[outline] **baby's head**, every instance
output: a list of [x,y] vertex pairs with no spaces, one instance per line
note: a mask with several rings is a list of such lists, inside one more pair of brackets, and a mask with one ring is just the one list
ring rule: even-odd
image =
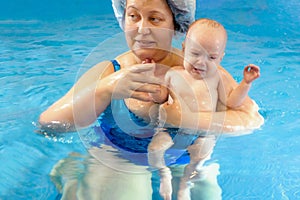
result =
[[227,39],[227,34],[225,29],[222,24],[216,21],[211,19],[203,18],[204,19],[199,19],[193,22],[190,26],[187,33],[186,38],[186,39],[191,40],[199,45],[201,45],[208,53],[212,53],[220,55],[220,57],[223,57],[226,45]]
[[214,20],[208,19],[199,19],[192,23],[189,28],[183,46],[185,60],[184,65],[185,68],[193,68],[189,71],[192,75],[193,71],[195,76],[199,73],[203,78],[215,73],[218,66],[221,62],[224,55],[227,39],[227,34],[225,28],[221,24]]

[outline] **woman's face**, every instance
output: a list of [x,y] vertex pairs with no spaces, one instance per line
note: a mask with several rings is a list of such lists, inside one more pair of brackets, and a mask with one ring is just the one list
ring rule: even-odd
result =
[[172,13],[168,5],[165,0],[127,0],[125,15],[125,21],[124,23],[126,39],[129,47],[140,60],[143,61],[146,59],[152,59],[156,62],[158,62],[165,58],[171,49],[171,45],[172,39],[174,32],[174,26]]

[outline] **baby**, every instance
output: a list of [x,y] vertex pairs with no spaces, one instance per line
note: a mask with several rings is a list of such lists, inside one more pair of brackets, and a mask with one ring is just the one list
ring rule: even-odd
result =
[[[219,22],[209,19],[200,19],[192,23],[189,28],[183,45],[184,57],[184,67],[172,67],[166,74],[165,79],[165,85],[159,93],[151,95],[154,101],[160,103],[171,100],[169,96],[174,97],[182,104],[186,105],[191,112],[215,112],[218,101],[230,108],[238,109],[246,98],[252,82],[260,76],[260,71],[259,67],[252,64],[245,67],[243,73],[244,77],[240,84],[227,97],[222,83],[223,73],[218,67],[222,60],[227,40],[227,34],[225,29]],[[190,162],[185,168],[184,174],[181,180],[177,199],[190,199],[188,183],[194,178],[199,177],[200,170],[205,160],[209,159],[215,144],[215,137],[211,135],[202,136],[187,132],[186,135],[194,134],[196,139],[186,147],[190,156]],[[165,199],[171,199],[172,189],[170,169],[165,165],[164,156],[166,150],[171,147],[174,143],[169,133],[165,131],[157,131],[148,147],[148,161],[151,166],[159,169],[160,175],[160,194]]]

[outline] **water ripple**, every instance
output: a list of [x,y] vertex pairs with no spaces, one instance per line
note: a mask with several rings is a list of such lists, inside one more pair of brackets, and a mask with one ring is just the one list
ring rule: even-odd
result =
[[[5,161],[5,165],[0,165],[0,180],[0,199],[55,199],[57,192],[48,175],[53,165],[71,151],[84,149],[78,135],[74,133],[63,135],[48,135],[44,137],[36,134],[32,122],[36,121],[40,113],[64,94],[75,82],[80,71],[88,69],[94,64],[127,49],[126,43],[120,43],[120,37],[113,37],[122,32],[112,14],[106,17],[86,17],[67,20],[48,21],[30,20],[0,20],[0,83],[4,89],[0,89],[0,160]],[[222,21],[227,28],[229,39],[224,59],[222,63],[239,82],[242,78],[242,68],[249,63],[254,63],[261,66],[261,78],[254,82],[249,95],[257,101],[266,120],[264,126],[250,135],[232,138],[220,138],[217,145],[213,156],[219,160],[222,172],[218,178],[223,191],[223,199],[249,199],[300,199],[300,185],[299,160],[300,145],[299,126],[300,122],[299,63],[299,22],[299,15],[296,8],[299,2],[294,0],[289,2],[278,1],[274,2],[244,1],[207,1],[200,6],[201,16],[207,16]],[[96,140],[94,136],[87,132],[83,139],[90,140]],[[100,43],[100,49],[93,49]],[[214,12],[216,8],[220,8],[218,12]]]

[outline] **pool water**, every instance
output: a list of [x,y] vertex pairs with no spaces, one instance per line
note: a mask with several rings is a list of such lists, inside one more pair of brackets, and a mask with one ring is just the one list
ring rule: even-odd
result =
[[[2,87],[0,94],[0,199],[56,199],[59,193],[48,175],[57,161],[66,157],[71,152],[87,153],[85,147],[76,132],[53,137],[44,137],[36,133],[37,128],[34,124],[38,118],[39,114],[67,91],[87,68],[98,61],[111,59],[128,48],[124,45],[116,45],[114,38],[119,38],[122,33],[114,16],[109,0],[99,1],[63,1],[59,2],[47,1],[43,4],[36,0],[32,0],[25,4],[23,1],[13,0],[14,4],[1,1],[0,30],[0,83]],[[197,17],[206,17],[218,20],[224,25],[228,32],[228,40],[226,52],[222,64],[233,76],[237,81],[241,80],[243,67],[251,62],[261,67],[261,77],[253,83],[250,95],[258,104],[265,119],[265,125],[251,134],[233,137],[223,136],[219,138],[212,157],[220,166],[219,184],[222,189],[223,200],[273,199],[295,200],[300,199],[300,95],[299,91],[300,65],[300,4],[299,0],[283,1],[244,1],[222,0],[214,1],[202,0],[197,2]],[[99,47],[105,52],[97,52]]]

